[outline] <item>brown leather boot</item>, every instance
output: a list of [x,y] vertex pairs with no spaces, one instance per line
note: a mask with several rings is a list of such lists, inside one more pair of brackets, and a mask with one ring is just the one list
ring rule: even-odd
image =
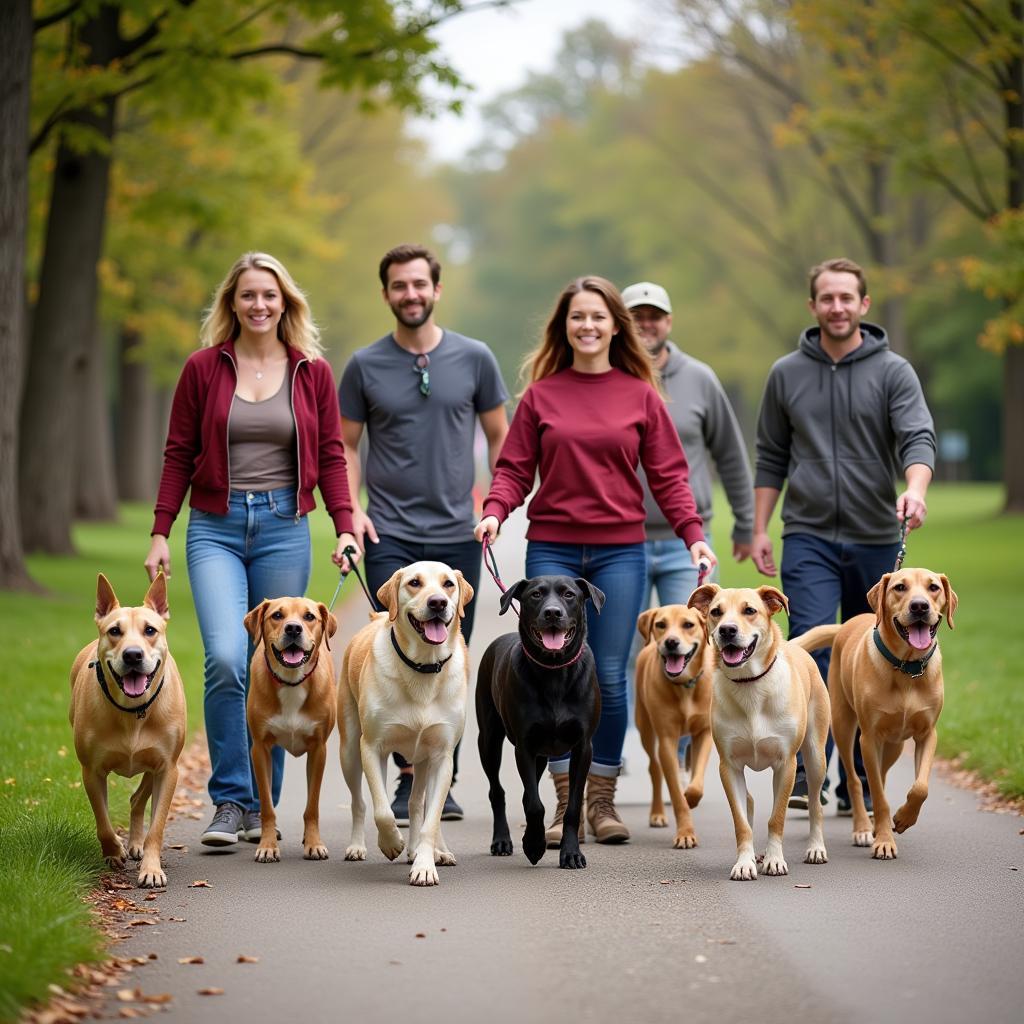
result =
[[[562,825],[567,805],[569,793],[569,776],[567,772],[560,774],[550,773],[556,789],[557,803],[554,817],[551,824],[545,832],[545,837],[547,849],[559,849],[562,836]],[[579,841],[582,845],[585,841],[584,816],[581,808],[581,814],[579,826]]]
[[599,844],[614,844],[626,842],[630,837],[629,831],[619,816],[614,805],[617,778],[590,774],[588,778],[586,796],[586,821]]

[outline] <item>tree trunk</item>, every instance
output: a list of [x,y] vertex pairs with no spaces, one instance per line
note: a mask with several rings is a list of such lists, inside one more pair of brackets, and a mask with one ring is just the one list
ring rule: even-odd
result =
[[[78,423],[81,407],[79,400],[90,349],[96,342],[98,284],[97,266],[102,250],[110,167],[109,147],[84,153],[72,149],[64,137],[58,145],[37,302],[32,325],[28,375],[22,403],[20,445],[20,498],[22,535],[26,549],[70,554]],[[89,50],[89,64],[109,64],[118,42],[117,9],[104,5],[80,30]],[[114,135],[115,102],[107,99],[79,117],[78,122],[89,126],[108,144]]]
[[29,108],[33,27],[31,0],[13,0],[0,6],[0,148],[0,309],[4,310],[0,320],[0,590],[19,589],[33,587],[24,563],[18,496],[18,413],[21,392],[26,325],[26,302],[24,273],[27,227],[28,183]]
[[153,503],[156,498],[162,441],[160,416],[162,412],[158,394],[153,388],[147,364],[140,357],[141,339],[137,331],[123,326],[119,338],[119,388],[117,426],[115,440],[118,488],[120,500]]
[[111,521],[117,518],[117,493],[114,465],[114,441],[106,383],[108,371],[101,338],[92,346],[87,356],[77,427],[74,440],[77,450],[77,457],[74,464],[75,486],[73,507],[74,517],[92,521]]

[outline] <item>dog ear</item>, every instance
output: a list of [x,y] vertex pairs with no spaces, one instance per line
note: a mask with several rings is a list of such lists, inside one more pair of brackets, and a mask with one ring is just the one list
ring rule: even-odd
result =
[[508,610],[513,600],[519,600],[523,591],[528,583],[527,579],[521,579],[514,584],[503,593],[499,601],[499,615],[504,615]]
[[709,607],[715,596],[721,590],[720,585],[713,583],[703,585],[692,592],[686,605],[690,608],[695,609],[706,619]]
[[788,614],[789,606],[788,599],[783,592],[774,587],[768,586],[763,586],[758,588],[757,592],[766,606],[770,616],[773,616],[784,609]]
[[270,603],[270,600],[265,600],[247,613],[243,620],[244,627],[253,641],[257,649],[263,641],[263,621],[267,607]]
[[387,610],[389,621],[394,622],[398,616],[398,592],[400,576],[404,568],[395,571],[392,575],[377,591],[377,597],[381,605]]
[[95,618],[98,623],[110,612],[120,607],[118,600],[111,585],[103,573],[99,573],[97,581],[97,594]]
[[458,615],[461,620],[465,617],[465,606],[473,599],[475,592],[471,584],[467,581],[459,570],[453,570],[459,590]]
[[321,619],[323,631],[323,637],[327,650],[331,650],[329,639],[336,634],[338,625],[336,616],[329,610],[325,604],[319,602],[318,611]]
[[143,604],[150,608],[167,621],[170,617],[170,612],[167,598],[166,577],[161,570],[151,584],[145,596]]
[[948,625],[950,629],[954,628],[953,616],[958,604],[958,599],[957,595],[952,589],[947,577],[943,574],[940,574],[940,579],[945,595],[945,614]]
[[866,598],[869,606],[876,614],[876,624],[881,623],[884,607],[885,595],[889,581],[891,577],[892,573],[886,573],[881,578],[867,593]]
[[602,607],[605,601],[605,593],[585,579],[581,578],[575,578],[576,585],[592,600],[596,610],[600,613]]
[[637,621],[637,629],[646,644],[651,639],[651,630],[657,609],[649,609],[640,614]]

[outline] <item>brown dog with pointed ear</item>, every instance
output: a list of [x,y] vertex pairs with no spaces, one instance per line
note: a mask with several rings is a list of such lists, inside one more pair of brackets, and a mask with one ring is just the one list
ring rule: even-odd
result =
[[[936,725],[944,701],[941,656],[936,634],[944,616],[951,630],[958,599],[946,576],[923,568],[906,568],[884,575],[866,596],[874,612],[858,615],[839,626],[820,626],[793,640],[808,650],[834,646],[828,674],[834,737],[846,770],[853,812],[853,838],[855,846],[870,846],[875,859],[892,859],[898,855],[893,832],[902,833],[915,824],[928,793],[928,780],[937,743]],[[903,805],[892,815],[884,791],[885,777],[909,738],[914,738],[916,776]],[[874,831],[865,805],[862,786],[854,770],[854,741],[859,727],[861,749],[874,809]]]
[[[652,800],[649,819],[650,827],[665,827],[667,823],[663,800],[663,778],[668,786],[676,822],[673,848],[688,849],[698,845],[689,808],[696,807],[703,795],[705,771],[712,744],[710,716],[714,662],[706,637],[704,617],[698,610],[682,605],[667,605],[642,612],[638,619],[637,628],[645,643],[636,660],[636,723],[648,758],[652,789]],[[678,742],[683,735],[693,736],[689,756],[692,773],[684,794],[678,761]]]
[[[168,884],[160,857],[166,820],[178,778],[177,764],[186,734],[186,703],[181,678],[167,647],[166,626],[169,615],[165,577],[161,572],[151,584],[140,607],[122,607],[105,575],[98,575],[95,617],[100,636],[80,652],[72,665],[70,718],[77,756],[82,765],[83,783],[94,813],[103,856],[109,868],[124,868],[126,855],[141,862],[138,878],[139,887],[162,887]],[[111,772],[127,778],[143,773],[143,778],[130,800],[130,828],[127,850],[110,822],[106,779]],[[144,834],[145,808],[152,795],[150,830]]]
[[328,739],[335,725],[336,687],[329,639],[337,631],[337,620],[324,604],[301,598],[287,597],[264,601],[245,616],[244,625],[256,645],[250,668],[250,684],[247,702],[247,718],[252,740],[252,761],[260,798],[261,836],[255,856],[257,862],[277,862],[280,858],[271,784],[271,749],[277,744],[296,757],[307,754],[307,801],[304,814],[303,849],[306,860],[325,860],[329,856],[319,831],[319,798],[326,761]]

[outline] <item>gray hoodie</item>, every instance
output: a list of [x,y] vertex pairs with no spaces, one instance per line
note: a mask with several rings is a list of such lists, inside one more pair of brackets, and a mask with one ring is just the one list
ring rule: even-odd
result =
[[[715,464],[730,504],[735,522],[732,537],[737,543],[750,543],[752,537],[753,505],[752,481],[744,440],[730,403],[714,371],[706,364],[685,354],[669,340],[667,344],[668,357],[661,373],[667,408],[679,434],[689,467],[689,483],[707,535],[712,512],[712,486],[711,459]],[[675,534],[652,496],[645,480],[646,534],[651,541],[674,538]]]
[[781,488],[789,478],[782,510],[783,534],[802,533],[838,542],[880,544],[898,541],[900,525],[895,514],[895,479],[913,463],[934,467],[936,443],[933,422],[915,372],[907,360],[890,351],[885,331],[875,324],[861,322],[862,345],[835,364],[820,346],[820,327],[809,328],[802,333],[797,351],[780,358],[772,367],[764,391],[757,429],[755,487]]

